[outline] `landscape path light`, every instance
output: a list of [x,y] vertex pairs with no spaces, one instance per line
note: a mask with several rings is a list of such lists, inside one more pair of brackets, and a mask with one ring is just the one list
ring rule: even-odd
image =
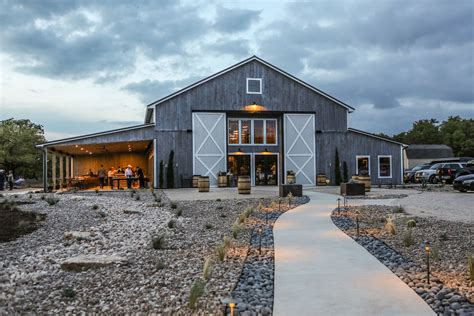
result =
[[360,212],[357,210],[355,214],[356,214],[356,224],[357,236],[361,235],[360,234],[359,227],[359,218]]
[[429,241],[425,241],[425,251],[426,255],[427,269],[427,283],[430,284],[430,249],[430,245]]
[[339,198],[337,199],[338,205],[338,212],[340,212],[340,204],[341,198]]

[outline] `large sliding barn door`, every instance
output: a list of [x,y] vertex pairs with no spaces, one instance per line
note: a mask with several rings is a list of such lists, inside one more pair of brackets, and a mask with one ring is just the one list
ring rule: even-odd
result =
[[296,173],[296,183],[308,186],[315,185],[316,172],[315,167],[315,119],[314,114],[284,114],[284,143],[285,165],[285,176],[287,171],[292,170]]
[[218,171],[226,171],[226,117],[225,113],[193,113],[193,118],[192,122],[193,126],[193,174],[205,176],[209,176],[211,186],[217,184],[217,175]]

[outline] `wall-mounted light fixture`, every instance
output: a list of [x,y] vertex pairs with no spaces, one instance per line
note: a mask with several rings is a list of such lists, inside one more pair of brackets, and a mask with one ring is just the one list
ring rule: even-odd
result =
[[266,108],[262,105],[257,105],[255,101],[254,103],[250,105],[246,105],[244,108],[246,109],[244,110],[252,113],[259,112],[266,110],[264,109]]

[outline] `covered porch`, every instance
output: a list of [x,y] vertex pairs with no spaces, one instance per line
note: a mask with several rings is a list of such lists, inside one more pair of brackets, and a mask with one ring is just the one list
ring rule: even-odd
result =
[[85,190],[91,190],[98,189],[100,184],[98,173],[99,168],[105,169],[105,183],[102,189],[118,189],[127,188],[127,183],[124,172],[129,164],[134,172],[132,183],[135,188],[139,185],[138,176],[135,172],[138,166],[143,170],[145,185],[156,186],[154,167],[155,163],[156,142],[154,138],[154,124],[149,124],[136,126],[48,142],[37,146],[43,152],[43,185],[45,192],[75,188]]

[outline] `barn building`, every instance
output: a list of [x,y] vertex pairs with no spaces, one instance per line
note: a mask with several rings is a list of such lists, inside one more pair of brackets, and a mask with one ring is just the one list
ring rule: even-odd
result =
[[[235,176],[249,175],[253,186],[266,185],[278,185],[286,182],[286,172],[293,171],[296,175],[296,183],[315,187],[317,174],[325,174],[334,184],[335,176],[335,156],[338,151],[341,168],[346,163],[349,175],[365,172],[369,174],[373,184],[400,184],[403,178],[403,144],[352,128],[347,127],[347,116],[355,109],[345,103],[257,57],[253,56],[228,68],[148,105],[143,125],[136,126],[48,142],[38,146],[44,153],[45,188],[48,183],[48,174],[54,183],[86,174],[90,169],[95,170],[102,164],[107,168],[111,166],[140,165],[154,187],[158,187],[161,161],[164,174],[169,167],[174,169],[174,187],[189,186],[192,175],[209,175],[211,185],[216,185],[218,171],[228,172]],[[167,165],[171,150],[175,153],[173,165]]]

